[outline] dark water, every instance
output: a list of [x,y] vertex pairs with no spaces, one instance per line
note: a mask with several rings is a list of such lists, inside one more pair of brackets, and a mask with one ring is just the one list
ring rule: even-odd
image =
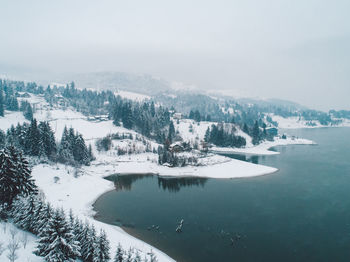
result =
[[[106,193],[97,200],[95,208],[98,212],[98,219],[108,223],[121,225],[130,233],[150,243],[179,261],[191,262],[238,261],[350,261],[350,128],[291,130],[297,136],[313,139],[318,146],[299,145],[274,148],[282,154],[271,156],[254,158],[255,162],[279,168],[279,172],[269,175],[252,178],[222,180],[218,179],[200,179],[196,178],[164,179],[152,176],[140,176],[120,177],[115,180],[119,190]],[[183,233],[175,233],[176,224],[184,218]],[[152,225],[159,226],[159,230],[155,229],[148,230]],[[235,242],[231,246],[231,237]]]

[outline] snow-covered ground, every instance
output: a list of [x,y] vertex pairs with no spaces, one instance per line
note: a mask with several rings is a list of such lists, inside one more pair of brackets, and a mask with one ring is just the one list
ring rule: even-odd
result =
[[274,121],[278,123],[278,128],[287,129],[308,128],[332,127],[337,127],[350,126],[350,120],[346,119],[337,119],[341,121],[342,122],[338,125],[332,126],[330,124],[329,126],[321,125],[319,121],[308,121],[301,119],[298,117],[292,117],[284,118],[284,117],[272,114],[268,114],[272,119]]
[[44,259],[33,254],[33,252],[37,245],[37,240],[36,236],[32,235],[32,234],[17,228],[11,223],[4,222],[0,222],[0,246],[5,249],[0,256],[0,261],[9,261],[7,257],[9,253],[7,246],[12,240],[12,234],[15,240],[20,244],[19,248],[16,253],[18,255],[18,259],[15,261],[24,262],[43,262]]
[[244,148],[239,148],[215,147],[211,148],[211,151],[219,153],[239,153],[257,155],[270,155],[279,154],[279,152],[269,150],[273,147],[289,145],[311,145],[316,143],[312,141],[311,140],[299,138],[288,137],[285,139],[279,138],[275,138],[275,140],[273,141],[265,141],[260,144],[256,146],[248,146]]
[[119,91],[115,92],[115,95],[118,95],[122,97],[122,98],[126,98],[132,100],[140,102],[146,100],[150,100],[151,98],[150,96],[133,92],[131,92],[123,90],[117,90]]
[[141,253],[145,254],[152,249],[160,262],[164,261],[174,261],[162,252],[142,241],[137,239],[123,231],[120,227],[106,224],[95,220],[93,217],[92,205],[99,196],[105,192],[113,189],[113,183],[102,178],[109,174],[102,169],[98,173],[98,168],[92,167],[83,168],[79,176],[74,176],[75,170],[71,167],[58,164],[54,166],[41,164],[33,167],[32,175],[40,189],[50,203],[56,207],[62,207],[68,212],[71,208],[74,214],[78,215],[81,219],[95,225],[96,229],[104,229],[111,243],[111,253],[113,258],[119,242],[126,251],[131,247],[136,248]]
[[[183,140],[192,144],[195,144],[195,142],[200,143],[198,142],[203,141],[205,136],[206,130],[214,124],[217,125],[217,123],[215,122],[211,122],[205,121],[197,122],[191,119],[182,119],[178,121],[173,119],[175,130],[179,132]],[[236,130],[235,134],[239,136],[241,136],[245,138],[247,143],[247,146],[252,146],[252,140],[250,136],[245,133],[236,125],[226,123],[225,125],[228,126],[234,126]]]

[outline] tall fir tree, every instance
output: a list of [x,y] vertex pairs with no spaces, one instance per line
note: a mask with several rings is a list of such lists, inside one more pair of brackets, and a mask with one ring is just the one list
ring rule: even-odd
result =
[[41,142],[41,146],[43,150],[43,152],[46,156],[47,158],[51,159],[55,158],[57,150],[57,147],[55,139],[54,134],[48,122],[40,122],[38,126],[40,134]]
[[260,127],[259,129],[258,121],[255,121],[255,123],[253,127],[252,134],[252,143],[255,145],[259,144],[260,140]]
[[11,206],[14,199],[18,196],[26,196],[37,193],[37,188],[33,179],[32,180],[31,171],[29,165],[27,161],[22,155],[23,154],[11,145],[0,152],[0,203],[7,206]]
[[55,210],[52,217],[45,228],[44,231],[41,235],[35,254],[39,255],[44,257],[46,261],[51,262],[60,262],[65,261],[70,262],[74,262],[80,255],[78,243],[74,239],[72,230],[69,224],[66,220],[63,210]]
[[105,231],[101,230],[100,234],[97,238],[95,249],[94,248],[93,262],[106,262],[110,260],[110,245],[106,235]]
[[41,144],[42,146],[40,139],[40,133],[38,128],[37,121],[36,119],[33,119],[27,131],[26,136],[26,141],[25,152],[30,155],[35,156],[39,156],[41,151]]
[[73,158],[72,145],[69,143],[72,141],[70,141],[68,132],[67,127],[65,127],[62,136],[61,141],[59,146],[58,153],[59,161],[61,161],[63,163],[68,163],[72,162]]
[[93,225],[90,228],[90,225],[86,223],[83,230],[82,234],[81,253],[82,260],[88,262],[93,262],[94,252],[94,251],[96,247],[96,233],[95,229]]
[[120,243],[119,243],[117,247],[116,253],[115,255],[114,262],[123,262],[124,260],[124,251],[121,246]]
[[4,104],[3,91],[1,86],[0,89],[0,117],[3,117],[4,115]]

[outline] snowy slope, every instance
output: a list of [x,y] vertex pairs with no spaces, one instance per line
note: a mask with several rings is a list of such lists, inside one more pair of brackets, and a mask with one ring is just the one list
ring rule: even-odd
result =
[[[178,121],[177,120],[173,120],[175,131],[179,132],[184,141],[189,142],[193,145],[197,140],[198,144],[199,142],[204,140],[205,134],[207,129],[211,127],[213,124],[216,125],[219,123],[205,121],[197,122],[191,119],[182,119]],[[227,123],[224,125],[230,126],[234,126],[236,130],[235,134],[239,136],[241,136],[245,138],[248,146],[252,145],[251,140],[252,142],[252,138],[241,130],[238,126],[231,124],[227,124]]]
[[122,98],[126,98],[131,100],[141,102],[146,100],[150,100],[151,98],[150,96],[133,92],[122,90],[117,90],[119,91],[115,92],[115,95],[118,95],[122,97]]
[[[0,222],[0,242],[6,250],[0,256],[0,261],[9,261],[7,257],[8,253],[7,245],[11,242],[12,237],[11,232],[15,232],[15,239],[19,241],[20,247],[17,252],[18,258],[16,261],[22,262],[28,262],[26,261],[35,262],[40,262],[44,261],[44,259],[33,254],[34,249],[35,250],[37,243],[36,244],[37,239],[34,235],[16,228],[12,223]],[[27,239],[25,247],[24,246],[24,240]]]

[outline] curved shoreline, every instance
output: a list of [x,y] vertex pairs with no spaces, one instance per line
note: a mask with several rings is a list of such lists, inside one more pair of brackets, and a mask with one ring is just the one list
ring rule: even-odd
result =
[[[47,198],[47,200],[55,206],[62,207],[66,210],[72,209],[74,213],[84,220],[95,225],[99,229],[104,229],[111,243],[111,253],[114,254],[118,242],[121,242],[124,249],[134,247],[144,254],[148,252],[152,249],[156,255],[159,262],[171,262],[176,261],[162,251],[141,240],[130,234],[121,227],[105,223],[95,219],[96,211],[93,210],[93,205],[100,196],[114,189],[114,183],[103,178],[109,175],[117,173],[131,174],[150,174],[162,177],[193,177],[216,178],[226,179],[231,178],[243,178],[260,176],[274,173],[278,171],[277,168],[254,164],[234,159],[228,159],[226,161],[206,166],[174,168],[164,167],[150,161],[141,161],[135,157],[132,161],[124,161],[116,162],[115,157],[100,155],[100,159],[90,166],[81,168],[81,175],[77,177],[73,177],[74,168],[62,165],[45,165],[41,164],[33,168],[33,176],[36,180],[38,185],[43,191]],[[55,176],[60,178],[58,183],[52,182]],[[269,142],[269,148],[280,145],[280,143],[271,145]],[[314,144],[312,141],[306,144]],[[235,152],[241,155],[242,152]],[[147,153],[144,157],[148,158]]]

